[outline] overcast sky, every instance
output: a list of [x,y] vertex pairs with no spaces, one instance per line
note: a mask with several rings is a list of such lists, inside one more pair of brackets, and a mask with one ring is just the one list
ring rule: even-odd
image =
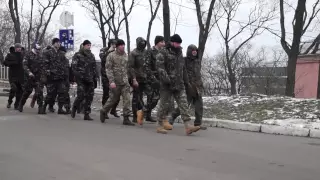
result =
[[[74,29],[75,33],[75,37],[78,43],[74,46],[79,47],[79,43],[86,39],[90,40],[94,44],[94,48],[92,50],[98,60],[98,51],[102,46],[102,42],[100,38],[100,32],[95,22],[91,20],[90,16],[86,10],[80,6],[78,2],[71,1],[67,5],[58,7],[54,14],[53,20],[50,25],[50,31],[56,31],[58,37],[58,30],[62,28],[59,22],[59,16],[64,11],[68,11],[74,14],[74,27],[69,27]],[[170,0],[171,16],[171,34],[176,33],[180,34],[183,40],[182,46],[185,51],[189,44],[198,44],[198,24],[194,4],[190,3],[190,0]],[[131,49],[135,47],[135,40],[138,36],[146,37],[148,22],[150,18],[150,14],[149,5],[147,0],[140,0],[138,5],[134,9],[130,16],[130,23]],[[214,28],[210,34],[210,36],[206,45],[206,54],[212,56],[221,51],[222,44],[223,42],[217,28]],[[280,47],[278,38],[268,32],[265,32],[250,42],[254,48],[258,48],[262,46],[271,47]],[[253,0],[243,0],[243,4],[241,5],[235,18],[236,21],[247,22],[248,20],[248,14],[252,5]],[[161,21],[157,18],[153,24],[150,43],[153,44],[154,36],[163,34],[163,26]],[[291,19],[293,11],[292,10],[285,16],[291,18],[286,21],[286,25],[288,32],[288,36],[292,36],[291,31],[292,33]],[[316,30],[309,30],[303,40],[311,39],[317,35]],[[274,20],[276,21],[270,22],[271,26],[270,27],[279,33],[280,28],[278,19]],[[236,45],[249,35],[246,33],[237,38],[231,43]],[[234,34],[238,29],[238,22],[232,22],[232,28],[231,33]],[[24,7],[29,7],[30,0],[23,0],[24,3],[23,10],[26,12],[30,10]],[[120,38],[126,40],[125,27],[124,22]],[[178,25],[175,27],[175,16],[180,10],[180,15],[178,18]],[[311,7],[313,0],[308,0],[308,10],[311,11]],[[226,20],[222,18],[219,23],[222,27],[225,24]],[[162,18],[162,10],[160,7],[158,15]],[[296,6],[295,0],[292,0],[293,5]]]

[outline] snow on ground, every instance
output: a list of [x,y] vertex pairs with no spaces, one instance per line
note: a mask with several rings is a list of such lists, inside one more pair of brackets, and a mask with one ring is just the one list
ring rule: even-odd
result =
[[[232,120],[236,121],[257,123],[270,124],[285,126],[291,126],[313,128],[320,128],[320,100],[312,99],[301,99],[277,96],[268,96],[255,94],[250,96],[223,96],[203,97],[204,109],[203,118],[211,118],[223,120]],[[96,94],[93,103],[93,109],[101,109],[101,95]],[[194,111],[191,105],[190,115],[194,117]],[[153,111],[153,115],[155,116],[158,108],[157,106]],[[122,101],[120,101],[118,108],[121,112]]]

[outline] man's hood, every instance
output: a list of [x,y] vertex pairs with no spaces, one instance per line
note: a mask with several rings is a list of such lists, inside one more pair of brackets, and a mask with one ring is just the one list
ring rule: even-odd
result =
[[[194,50],[198,52],[198,50],[197,46],[196,46],[192,44],[188,46],[187,51],[186,53],[187,57],[194,57],[192,54],[192,50],[193,52]],[[198,57],[198,53],[197,56],[194,56],[197,57]]]
[[144,38],[140,37],[139,36],[136,40],[136,45],[138,50],[142,50],[146,48],[147,42]]

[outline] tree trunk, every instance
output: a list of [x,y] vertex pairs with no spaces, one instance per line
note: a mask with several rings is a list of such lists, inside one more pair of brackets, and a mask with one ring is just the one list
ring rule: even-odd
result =
[[9,7],[11,18],[14,24],[15,34],[15,43],[21,43],[21,32],[20,21],[18,9],[18,5],[17,0],[9,0]]
[[169,0],[163,0],[163,17],[164,33],[164,38],[166,42],[169,42],[170,38],[170,13]]
[[148,27],[147,36],[146,40],[147,42],[147,49],[151,49],[150,40],[151,31],[152,25],[152,21],[150,21]]
[[231,95],[236,95],[237,94],[236,81],[235,75],[232,73],[229,75],[229,80],[231,88],[230,91],[231,89]]
[[288,57],[287,75],[286,87],[285,94],[287,96],[294,97],[295,95],[294,89],[295,87],[295,81],[296,65],[298,54],[296,53],[294,53],[294,55]]
[[35,1],[31,0],[31,11],[30,15],[29,28],[27,34],[28,48],[29,52],[31,49],[31,33],[33,25],[32,23],[33,21],[33,6],[34,2]]
[[125,5],[125,0],[122,0],[122,7],[124,15],[125,16],[124,19],[126,27],[127,44],[127,51],[129,54],[131,50],[130,49],[130,35],[129,24],[127,16],[127,13]]

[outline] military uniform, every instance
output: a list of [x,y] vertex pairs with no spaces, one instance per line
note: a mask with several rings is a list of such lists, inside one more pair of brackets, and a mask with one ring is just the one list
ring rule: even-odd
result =
[[44,72],[44,63],[42,55],[39,53],[34,52],[34,50],[27,52],[25,56],[23,61],[23,65],[26,77],[26,81],[24,85],[24,90],[19,106],[19,111],[21,112],[23,111],[23,107],[25,104],[28,98],[34,89],[35,89],[35,96],[37,100],[37,104],[39,105],[38,110],[38,114],[43,114],[44,112],[42,111],[43,107],[43,94]]
[[[110,90],[110,96],[106,103],[100,111],[100,119],[103,124],[105,121],[105,114],[109,112],[112,107],[120,100],[120,96],[122,96],[123,102],[123,118],[124,116],[123,123],[125,125],[135,125],[129,120],[130,112],[130,86],[128,82],[128,73],[127,69],[128,65],[128,57],[126,53],[124,52],[122,53],[117,50],[108,55],[107,57],[106,68],[106,74],[109,80],[109,83],[115,83],[116,87],[117,88],[111,89]],[[122,40],[118,40],[117,45],[117,46],[125,44]]]
[[53,47],[44,53],[43,52],[44,56],[45,64],[44,69],[47,76],[47,84],[46,82],[47,90],[47,95],[45,100],[44,109],[44,113],[46,110],[46,108],[48,104],[50,105],[54,105],[57,96],[58,94],[58,114],[65,114],[65,113],[62,108],[66,102],[66,93],[68,93],[67,87],[65,82],[66,82],[69,77],[69,62],[65,56],[65,52],[61,51],[62,50],[57,50]]
[[[100,51],[99,56],[101,60],[101,76],[103,92],[102,103],[102,107],[106,103],[109,97],[109,80],[106,74],[106,59],[109,54],[114,51],[113,47],[111,47],[111,43],[116,43],[114,39],[114,41],[109,40],[111,41],[108,44],[109,48],[107,47],[102,48]],[[119,117],[117,114],[116,109],[119,103],[119,101],[118,101],[111,110],[110,113],[111,114],[115,116],[115,117]],[[106,113],[106,119],[108,119],[108,115]]]
[[[160,91],[160,98],[158,116],[159,126],[156,131],[159,133],[167,133],[167,130],[172,130],[172,125],[168,123],[167,117],[169,113],[171,104],[172,104],[171,98],[173,97],[177,103],[179,109],[185,126],[186,134],[190,134],[199,130],[201,127],[195,127],[189,124],[190,119],[191,120],[190,116],[188,112],[188,104],[185,91],[185,83],[188,83],[188,77],[186,72],[185,65],[183,57],[181,48],[175,48],[170,42],[166,47],[159,52],[156,57],[156,63],[160,79],[161,88]],[[171,42],[181,43],[182,41],[179,35],[173,35],[171,38]]]
[[[3,64],[8,67],[9,67],[9,82],[11,87],[9,95],[8,103],[7,107],[10,108],[12,101],[12,100],[15,96],[15,101],[14,105],[15,109],[18,109],[19,104],[23,91],[24,75],[23,64],[22,66],[23,58],[23,53],[21,52],[15,52],[15,47],[10,47],[10,53],[6,55],[5,59]],[[21,47],[20,43],[15,45],[17,47]]]
[[[201,62],[197,54],[196,56],[192,55],[192,51],[198,51],[197,47],[194,45],[189,45],[186,53],[187,57],[184,58],[185,62],[185,67],[187,72],[189,83],[187,83],[191,86],[186,86],[187,99],[189,104],[193,104],[195,108],[195,118],[194,125],[197,126],[201,126],[203,130],[207,128],[203,126],[202,127],[203,103],[202,97],[203,89],[203,85],[201,75]],[[171,120],[170,118],[170,123],[173,124],[175,119],[180,115],[180,111],[177,107],[172,114]]]
[[148,50],[146,53],[145,57],[144,70],[148,78],[146,80],[145,92],[147,96],[146,115],[146,120],[153,121],[155,121],[151,119],[151,115],[152,109],[154,109],[155,108],[160,98],[160,83],[156,65],[156,56],[159,52],[159,50],[154,47],[151,48],[153,49]]
[[80,108],[80,103],[82,103],[84,99],[84,120],[93,120],[89,115],[91,112],[91,105],[93,100],[94,92],[95,87],[96,88],[97,84],[96,65],[96,61],[94,55],[90,52],[92,51],[82,48],[73,56],[72,61],[72,70],[76,80],[77,86],[77,96],[73,104],[72,110],[71,114],[74,119],[75,115],[75,114],[78,108]]
[[[146,45],[146,40],[139,36],[136,40],[137,48],[136,48],[129,54],[128,65],[128,70],[130,78],[130,84],[132,85],[133,89],[132,101],[133,121],[142,124],[143,118],[144,103],[143,100],[143,93],[145,89],[146,82],[146,78],[143,65],[144,65],[144,58],[146,51],[145,49]],[[136,87],[132,84],[134,79],[138,82],[138,87]]]

